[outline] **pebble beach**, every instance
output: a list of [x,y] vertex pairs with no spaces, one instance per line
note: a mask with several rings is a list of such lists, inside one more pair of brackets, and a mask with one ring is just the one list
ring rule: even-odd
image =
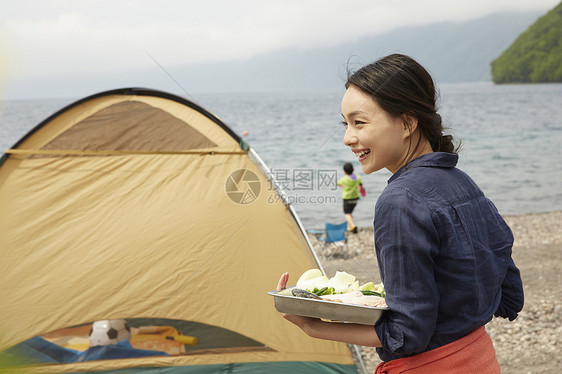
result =
[[[562,372],[562,306],[560,294],[562,283],[562,211],[545,213],[531,214],[504,217],[514,234],[515,239],[512,256],[521,273],[525,295],[525,305],[517,319],[512,322],[501,318],[495,318],[485,326],[492,339],[503,374],[558,374]],[[373,281],[380,282],[373,241],[373,227],[364,227],[356,234],[348,234],[347,244],[343,246],[319,242],[314,235],[310,236],[325,272],[329,277],[333,276],[336,270],[344,270],[354,275],[362,282]],[[380,361],[374,348],[360,347],[362,361],[368,373],[373,373]]]

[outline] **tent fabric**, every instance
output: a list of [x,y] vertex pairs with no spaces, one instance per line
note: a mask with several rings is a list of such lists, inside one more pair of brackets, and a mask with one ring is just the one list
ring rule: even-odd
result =
[[[177,366],[159,367],[138,367],[122,369],[97,370],[79,371],[76,373],[85,374],[95,373],[114,374],[223,374],[233,374],[240,373],[265,374],[280,373],[303,374],[328,373],[333,374],[350,374],[358,372],[352,366],[322,362],[288,361],[290,362],[252,362],[204,365]],[[50,368],[46,367],[28,367],[20,369],[10,369],[10,374],[49,373],[58,373],[63,371],[56,371],[63,367],[57,364]]]
[[[0,351],[46,332],[103,319],[134,318],[160,318],[193,321],[232,331],[263,344],[267,349],[257,351],[99,361],[60,366],[54,372],[68,372],[130,368],[274,362],[315,362],[352,368],[355,363],[346,344],[311,339],[281,318],[267,292],[273,288],[282,272],[288,271],[295,276],[312,267],[321,267],[294,211],[280,200],[270,198],[275,191],[255,151],[240,149],[241,139],[216,117],[193,103],[173,95],[145,89],[124,89],[105,92],[81,100],[56,113],[37,126],[0,159],[0,300]],[[231,175],[239,176],[239,169],[256,179],[227,183]],[[237,200],[233,187],[244,193],[244,199]],[[46,158],[40,151],[53,152]]]

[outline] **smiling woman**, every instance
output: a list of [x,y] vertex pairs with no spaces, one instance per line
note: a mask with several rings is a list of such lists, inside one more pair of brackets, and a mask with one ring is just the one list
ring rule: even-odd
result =
[[[496,374],[500,372],[492,342],[484,327],[494,316],[515,319],[523,306],[523,292],[520,274],[511,257],[513,235],[493,204],[467,174],[456,168],[458,158],[450,135],[444,135],[440,117],[435,110],[436,92],[432,77],[419,63],[405,55],[394,54],[382,58],[350,75],[342,102],[342,113],[346,130],[344,142],[358,156],[364,173],[372,173],[384,168],[394,173],[376,203],[374,223],[375,250],[389,310],[372,326],[353,324],[337,324],[299,315],[283,315],[287,320],[295,324],[311,337],[376,347],[382,362],[375,373],[421,373],[435,372],[453,374],[475,373]],[[286,288],[289,273],[283,273],[278,284],[278,290]]]
[[[406,118],[392,117],[385,111],[367,94],[355,86],[350,86],[347,90],[342,101],[342,111],[345,121],[346,132],[344,138],[344,142],[358,158],[364,173],[368,174],[385,168],[394,173],[405,162],[410,152],[409,146],[412,138],[411,127],[406,125]],[[418,131],[415,136],[419,139]]]
[[[441,117],[437,112],[436,103],[436,89],[432,78],[420,64],[409,64],[409,59],[399,54],[379,61],[370,69],[364,68],[349,76],[346,86],[347,90],[342,101],[342,115],[346,118],[346,111],[355,118],[359,113],[365,118],[373,116],[372,120],[367,122],[360,117],[356,123],[362,130],[367,123],[375,124],[376,132],[384,132],[386,148],[383,153],[390,153],[394,159],[384,161],[382,166],[368,172],[377,171],[386,166],[384,162],[390,162],[388,170],[394,173],[402,165],[415,158],[432,151],[455,152],[452,135],[444,135]],[[346,132],[344,143],[354,149],[355,145],[348,142],[356,140],[352,138],[354,126]],[[366,136],[381,142],[382,134],[371,134]]]

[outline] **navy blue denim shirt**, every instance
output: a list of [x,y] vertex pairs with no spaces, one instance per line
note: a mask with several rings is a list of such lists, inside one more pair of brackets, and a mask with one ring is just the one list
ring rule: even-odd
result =
[[438,152],[424,155],[410,162],[395,173],[376,203],[374,223],[376,252],[381,276],[386,292],[386,301],[390,308],[376,324],[375,330],[384,347],[376,350],[384,362],[413,355],[445,345],[466,335],[490,321],[494,315],[514,319],[523,306],[523,289],[519,272],[511,257],[513,238],[512,232],[491,202],[469,176],[457,168],[458,155]]

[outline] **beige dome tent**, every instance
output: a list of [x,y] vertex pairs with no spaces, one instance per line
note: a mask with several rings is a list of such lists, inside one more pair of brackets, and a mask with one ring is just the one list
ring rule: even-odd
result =
[[281,318],[267,292],[273,289],[281,273],[288,270],[294,278],[309,268],[321,266],[292,208],[279,198],[268,171],[255,152],[217,118],[194,103],[173,95],[146,89],[122,89],[95,94],[66,107],[37,126],[0,159],[0,325],[0,351],[12,349],[26,340],[55,331],[67,331],[105,319],[126,319],[132,326],[139,321],[173,326],[179,334],[196,336],[198,343],[172,355],[65,363],[41,363],[22,368],[46,373],[106,371],[124,369],[134,372],[164,372],[345,373],[357,372],[348,345],[312,339]]

